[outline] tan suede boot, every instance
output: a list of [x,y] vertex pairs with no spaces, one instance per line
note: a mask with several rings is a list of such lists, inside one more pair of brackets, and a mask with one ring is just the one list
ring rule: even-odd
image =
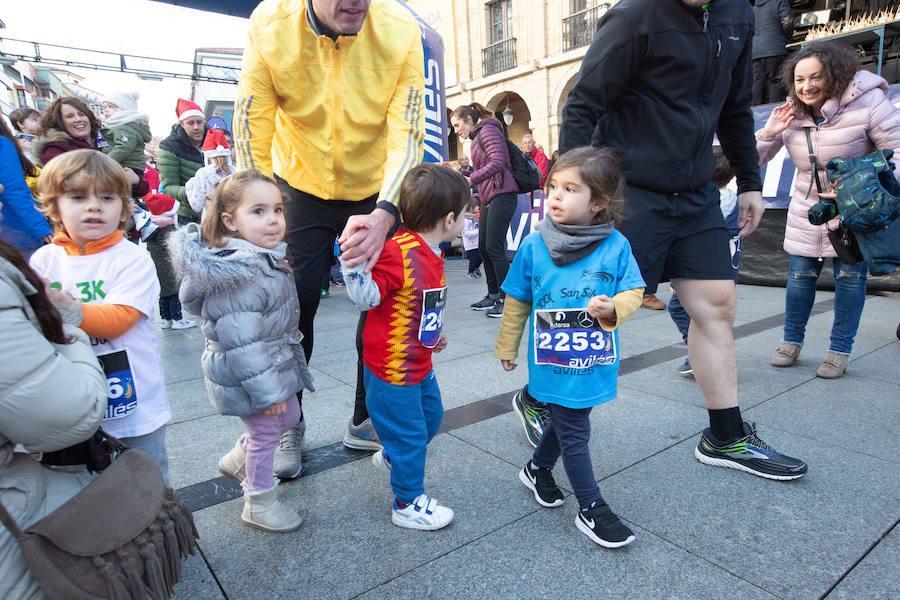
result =
[[793,365],[799,355],[802,346],[800,345],[786,342],[781,342],[778,347],[771,361],[771,365],[777,367],[789,367]]
[[243,439],[242,435],[238,440],[233,448],[224,456],[220,460],[218,464],[218,471],[222,474],[238,483],[242,483],[246,476],[245,465],[246,459],[246,455],[242,445]]
[[825,356],[822,363],[816,371],[816,375],[821,378],[832,379],[839,378],[846,371],[850,356],[829,351]]
[[298,529],[302,523],[302,517],[296,512],[278,501],[277,496],[277,487],[265,492],[244,492],[245,502],[241,517],[243,522],[248,525],[266,531],[280,533],[286,533]]

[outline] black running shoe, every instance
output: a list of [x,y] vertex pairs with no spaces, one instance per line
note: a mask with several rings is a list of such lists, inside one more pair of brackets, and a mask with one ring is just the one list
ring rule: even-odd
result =
[[470,305],[472,309],[480,311],[486,311],[494,307],[496,303],[497,299],[488,294],[483,298],[479,301]]
[[777,480],[792,480],[803,476],[807,471],[807,464],[800,460],[779,453],[758,437],[755,423],[749,425],[745,420],[743,424],[745,436],[729,442],[722,442],[713,437],[708,427],[703,431],[700,442],[695,450],[695,457],[704,464],[731,468],[741,470],[765,478]]
[[512,406],[515,413],[520,417],[529,443],[536,448],[550,419],[549,410],[546,405],[530,397],[526,392],[527,386],[514,394],[512,401]]
[[519,473],[519,478],[525,486],[533,492],[535,499],[541,506],[548,507],[556,507],[561,506],[564,502],[563,494],[555,483],[551,470],[547,468],[536,468],[530,460],[523,469]]
[[586,509],[579,510],[576,519],[576,527],[594,542],[606,548],[618,548],[629,544],[635,540],[634,534],[611,510],[603,500]]

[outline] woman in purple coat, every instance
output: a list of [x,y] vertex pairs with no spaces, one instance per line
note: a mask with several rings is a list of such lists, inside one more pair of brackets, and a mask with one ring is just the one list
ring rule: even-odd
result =
[[484,259],[488,293],[483,299],[471,305],[472,309],[486,311],[489,317],[502,317],[504,297],[501,288],[509,268],[505,245],[506,234],[517,205],[517,185],[513,177],[508,150],[501,123],[483,106],[477,103],[457,107],[453,112],[450,120],[456,134],[462,139],[468,139],[472,141],[470,150],[473,170],[467,179],[477,187],[481,209],[479,225],[479,251]]

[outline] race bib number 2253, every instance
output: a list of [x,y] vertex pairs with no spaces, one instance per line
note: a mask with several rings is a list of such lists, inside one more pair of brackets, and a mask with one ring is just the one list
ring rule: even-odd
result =
[[595,365],[603,365],[614,364],[618,358],[614,334],[603,330],[597,320],[592,317],[583,309],[550,310],[536,310],[534,316],[534,354],[536,364],[553,365],[579,369],[585,369]]

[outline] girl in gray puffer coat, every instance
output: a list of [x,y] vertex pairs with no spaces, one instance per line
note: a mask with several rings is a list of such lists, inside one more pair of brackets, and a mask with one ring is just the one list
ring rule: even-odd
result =
[[194,223],[177,232],[171,251],[173,262],[183,278],[179,298],[188,310],[203,317],[201,328],[208,342],[201,358],[209,398],[221,414],[240,416],[247,430],[230,452],[219,461],[218,471],[242,484],[246,494],[242,520],[247,524],[267,531],[284,532],[296,530],[303,520],[297,513],[278,502],[273,473],[274,454],[281,434],[297,424],[301,416],[296,392],[313,387],[298,331],[299,305],[292,272],[284,258],[286,245],[282,240],[286,229],[282,196],[274,181],[254,169],[236,172],[218,186],[203,221],[203,231]]

